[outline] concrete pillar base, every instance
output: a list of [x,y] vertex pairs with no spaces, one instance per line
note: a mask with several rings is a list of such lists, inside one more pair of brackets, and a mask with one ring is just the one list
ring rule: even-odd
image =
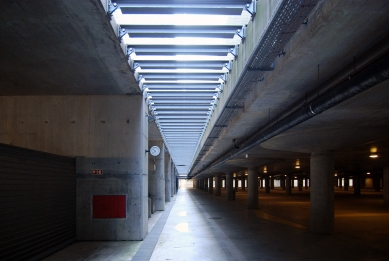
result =
[[328,152],[322,152],[320,153],[312,153],[310,161],[311,161],[310,171],[311,179],[310,206],[310,231],[314,233],[327,234],[332,234],[334,230],[334,159],[332,153]]

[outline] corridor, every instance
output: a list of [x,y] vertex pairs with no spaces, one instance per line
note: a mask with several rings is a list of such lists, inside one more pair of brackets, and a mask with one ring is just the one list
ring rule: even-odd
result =
[[49,257],[44,261],[61,260],[144,260],[161,261],[166,260],[185,261],[258,260],[386,260],[389,255],[389,211],[382,206],[382,192],[364,190],[360,196],[354,196],[352,191],[345,191],[335,187],[335,233],[329,236],[310,233],[308,229],[309,221],[309,188],[302,191],[294,190],[291,196],[286,196],[285,191],[276,188],[267,194],[262,188],[259,193],[259,210],[247,210],[247,190],[238,190],[235,201],[226,201],[223,189],[222,196],[218,197],[203,191],[187,187],[181,187],[173,201],[168,204],[166,210],[153,215],[160,217],[151,231],[143,242],[79,242]]

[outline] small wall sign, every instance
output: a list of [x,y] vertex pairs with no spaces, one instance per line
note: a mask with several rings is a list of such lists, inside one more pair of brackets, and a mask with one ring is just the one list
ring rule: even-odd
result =
[[102,175],[103,174],[103,170],[101,169],[94,169],[96,170],[92,170],[92,174],[95,175]]

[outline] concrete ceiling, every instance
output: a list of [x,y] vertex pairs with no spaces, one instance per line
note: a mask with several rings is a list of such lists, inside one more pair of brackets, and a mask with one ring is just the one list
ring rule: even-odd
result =
[[[309,153],[321,150],[333,150],[337,159],[335,168],[339,171],[376,170],[389,165],[389,81],[384,82],[332,108],[327,111],[276,136],[215,166],[215,162],[223,156],[236,151],[232,143],[233,138],[238,146],[255,134],[289,113],[303,106],[306,100],[310,100],[326,91],[389,49],[389,2],[380,0],[366,1],[339,0],[335,1],[319,1],[309,17],[308,24],[300,27],[285,48],[286,54],[276,59],[274,71],[266,72],[264,81],[255,83],[245,99],[245,106],[231,121],[229,125],[203,158],[192,170],[191,175],[206,175],[229,171],[240,171],[246,168],[267,166],[268,173],[309,172]],[[99,0],[77,1],[73,0],[15,1],[5,0],[0,7],[0,95],[51,95],[140,94],[139,88],[103,8]],[[371,160],[368,156],[371,146],[377,146],[379,158]],[[296,159],[300,160],[302,168],[298,171],[293,167]],[[153,136],[158,137],[155,126],[152,126]]]
[[[266,74],[264,81],[253,85],[251,92],[246,96],[245,107],[231,122],[228,127],[202,160],[192,171],[192,174],[201,176],[220,171],[227,164],[245,167],[258,166],[260,171],[266,165],[269,172],[286,173],[294,172],[309,173],[309,156],[311,152],[326,151],[333,151],[336,157],[336,171],[366,171],[377,170],[389,165],[388,145],[389,137],[388,131],[389,123],[389,82],[385,81],[378,85],[336,106],[327,111],[280,134],[247,151],[223,161],[230,154],[236,154],[237,149],[233,147],[233,138],[238,147],[255,134],[277,122],[281,118],[302,107],[306,101],[324,93],[351,74],[388,50],[389,22],[389,3],[382,1],[320,1],[310,15],[308,25],[300,27],[285,48],[286,54],[275,61],[275,70]],[[378,148],[380,158],[374,159],[369,158],[370,148],[374,146]],[[296,159],[305,162],[305,167],[298,170],[294,169]]]
[[121,48],[100,1],[78,1],[74,0],[13,1],[5,0],[0,4],[0,95],[68,95],[135,94],[139,95],[140,91]]

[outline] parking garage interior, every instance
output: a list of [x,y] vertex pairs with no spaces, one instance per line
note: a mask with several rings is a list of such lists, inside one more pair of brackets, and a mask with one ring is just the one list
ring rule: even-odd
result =
[[21,1],[6,0],[0,6],[0,260],[356,260],[386,260],[388,256],[389,230],[389,81],[389,2],[378,0],[367,1],[315,0],[205,0],[159,1],[155,0]]

